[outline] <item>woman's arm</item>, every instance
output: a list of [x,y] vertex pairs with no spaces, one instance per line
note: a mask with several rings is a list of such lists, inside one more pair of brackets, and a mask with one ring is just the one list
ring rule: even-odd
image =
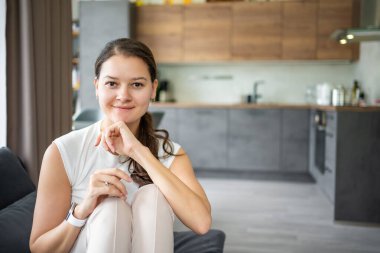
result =
[[[71,188],[59,151],[55,144],[51,144],[47,150],[44,156],[41,169],[32,230],[30,241],[30,248],[32,252],[69,252],[78,236],[80,229],[64,221],[70,207],[71,195]],[[74,217],[81,219],[87,218],[101,201],[108,196],[124,198],[127,193],[125,187],[119,180],[124,179],[127,181],[131,181],[130,177],[124,172],[116,168],[98,170],[91,175],[86,197],[75,209],[73,213]],[[106,181],[110,184],[107,186],[103,183]]]
[[96,145],[102,144],[110,153],[127,155],[140,164],[147,172],[153,181],[165,196],[177,216],[182,222],[196,233],[203,234],[209,230],[211,225],[211,207],[204,191],[195,176],[189,158],[181,148],[179,152],[180,156],[176,156],[170,169],[165,168],[159,160],[155,158],[148,148],[142,145],[136,138],[124,122],[120,121],[106,128],[97,138]]
[[34,212],[33,225],[30,240],[30,248],[32,252],[69,252],[75,241],[81,229],[77,228],[64,221],[70,207],[71,193],[71,187],[65,171],[59,151],[55,144],[51,144],[46,151],[43,160],[41,168],[36,203]]

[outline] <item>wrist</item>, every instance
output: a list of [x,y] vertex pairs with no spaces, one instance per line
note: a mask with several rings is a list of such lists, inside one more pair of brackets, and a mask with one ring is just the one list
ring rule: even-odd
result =
[[145,146],[139,142],[134,146],[133,151],[130,157],[141,165],[143,166],[144,156],[146,159],[147,155],[147,154],[151,154],[151,153],[148,147]]
[[75,218],[83,220],[87,218],[89,215],[84,213],[82,209],[81,210],[82,205],[78,204],[78,206],[77,204],[73,211],[73,215]]

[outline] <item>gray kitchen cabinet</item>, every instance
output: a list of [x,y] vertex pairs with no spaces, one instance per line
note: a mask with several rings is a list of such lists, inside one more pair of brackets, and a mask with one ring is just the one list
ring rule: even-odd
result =
[[301,110],[301,109],[292,110],[290,109],[283,109],[282,112],[281,144],[280,161],[280,170],[290,172],[308,172],[309,136],[309,115],[310,113],[308,109]]
[[228,122],[229,126],[228,137],[228,155],[227,164],[229,169],[264,171],[279,171],[280,147],[280,138],[281,110],[273,109],[257,109],[253,110],[245,109],[230,109],[228,115]]
[[[310,132],[310,159],[309,164],[310,172],[317,182],[318,185],[328,198],[334,205],[334,219],[340,221],[371,222],[380,223],[380,180],[380,113],[375,111],[360,112],[348,111],[327,111],[326,114],[324,165],[323,171],[319,171],[316,167],[314,162],[315,148],[315,125],[311,123]],[[311,111],[311,121],[315,112]]]
[[178,141],[188,154],[192,162],[194,168],[201,169],[223,169],[227,168],[227,109],[201,109],[177,109],[178,121]]
[[336,172],[335,203],[335,218],[336,220],[380,223],[380,130],[380,112],[348,112],[344,111],[338,113],[336,126],[337,130],[336,145]]
[[173,108],[150,107],[149,110],[151,112],[160,112],[164,113],[164,114],[157,128],[158,129],[163,129],[167,130],[169,134],[169,138],[175,142],[178,142],[178,124],[177,109]]

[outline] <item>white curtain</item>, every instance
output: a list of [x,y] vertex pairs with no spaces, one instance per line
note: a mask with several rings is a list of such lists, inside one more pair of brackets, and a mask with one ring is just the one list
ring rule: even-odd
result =
[[0,0],[0,147],[6,146],[6,130],[7,126],[6,117],[6,64],[5,66],[6,58],[6,36],[5,38],[6,29],[5,25],[6,21],[6,0]]

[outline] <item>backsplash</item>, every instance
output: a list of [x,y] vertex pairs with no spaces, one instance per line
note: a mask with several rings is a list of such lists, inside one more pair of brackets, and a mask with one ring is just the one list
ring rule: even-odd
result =
[[298,104],[305,103],[305,93],[307,88],[318,83],[327,81],[333,85],[342,85],[348,90],[350,90],[355,76],[355,70],[356,64],[347,62],[337,61],[332,61],[278,62],[267,61],[263,62],[237,63],[201,64],[159,65],[159,76],[160,80],[166,79],[170,81],[170,87],[173,97],[179,102],[222,103],[239,103],[245,101],[245,96],[252,93],[253,89],[253,83],[258,80],[264,80],[265,84],[259,85],[257,93],[263,95],[259,102],[268,102],[291,103]]
[[365,92],[367,101],[369,104],[373,104],[375,99],[380,99],[380,42],[376,41],[374,42],[362,42],[360,46],[360,57],[359,61],[356,65],[356,71],[355,75],[359,82],[362,86]]

